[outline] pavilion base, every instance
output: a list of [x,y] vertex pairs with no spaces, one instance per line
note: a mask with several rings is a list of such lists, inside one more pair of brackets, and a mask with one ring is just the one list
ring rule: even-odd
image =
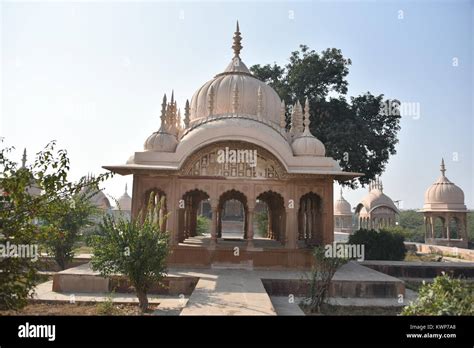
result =
[[246,242],[224,244],[218,242],[213,248],[180,245],[173,247],[168,262],[171,267],[185,267],[220,268],[218,267],[249,269],[259,268],[272,269],[307,269],[311,268],[313,256],[310,249],[286,249],[282,247],[278,248],[270,248],[260,247],[258,242],[249,247]]

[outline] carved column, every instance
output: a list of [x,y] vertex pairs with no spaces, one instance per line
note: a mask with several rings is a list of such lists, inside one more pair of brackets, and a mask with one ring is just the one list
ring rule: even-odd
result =
[[249,248],[253,248],[254,244],[253,240],[254,236],[253,223],[254,207],[252,206],[251,208],[249,205],[248,209],[247,220],[247,247]]
[[217,232],[218,214],[218,210],[217,206],[211,206],[212,213],[211,222],[211,247],[215,247],[217,240]]

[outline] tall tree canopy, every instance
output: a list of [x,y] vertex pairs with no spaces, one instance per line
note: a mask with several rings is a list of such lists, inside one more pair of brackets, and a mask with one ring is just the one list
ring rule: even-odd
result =
[[287,106],[287,121],[292,107],[297,100],[303,105],[307,97],[310,104],[311,132],[326,145],[326,154],[339,161],[342,168],[347,171],[364,173],[366,175],[347,183],[353,188],[363,186],[383,172],[390,156],[396,153],[397,135],[400,128],[400,114],[399,110],[400,102],[396,100],[384,100],[384,95],[373,95],[369,92],[359,96],[347,98],[347,77],[351,60],[344,57],[339,49],[327,49],[319,54],[302,44],[299,51],[292,52],[287,65],[283,67],[276,64],[254,65],[250,69],[256,77],[272,86],[284,101]]

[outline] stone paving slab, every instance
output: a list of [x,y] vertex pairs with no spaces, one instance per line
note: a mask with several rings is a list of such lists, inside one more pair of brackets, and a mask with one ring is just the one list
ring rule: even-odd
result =
[[264,288],[260,278],[251,271],[237,270],[217,270],[200,278],[184,309],[182,310],[180,315],[276,315],[276,312],[268,295]]
[[304,316],[305,314],[300,308],[299,304],[302,300],[302,298],[295,297],[291,303],[288,296],[271,296],[270,298],[273,305],[277,314],[277,315],[288,316]]

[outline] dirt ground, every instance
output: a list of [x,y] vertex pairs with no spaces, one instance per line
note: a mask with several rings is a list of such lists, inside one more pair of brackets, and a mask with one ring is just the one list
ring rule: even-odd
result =
[[[31,303],[19,311],[9,310],[0,310],[0,316],[29,315],[45,315],[49,316],[60,315],[143,315],[140,311],[137,304],[113,304],[108,303],[94,304],[83,304],[79,303],[75,304],[65,303]],[[152,305],[149,307],[150,311],[144,315],[148,315],[153,311],[157,309],[157,305]]]

